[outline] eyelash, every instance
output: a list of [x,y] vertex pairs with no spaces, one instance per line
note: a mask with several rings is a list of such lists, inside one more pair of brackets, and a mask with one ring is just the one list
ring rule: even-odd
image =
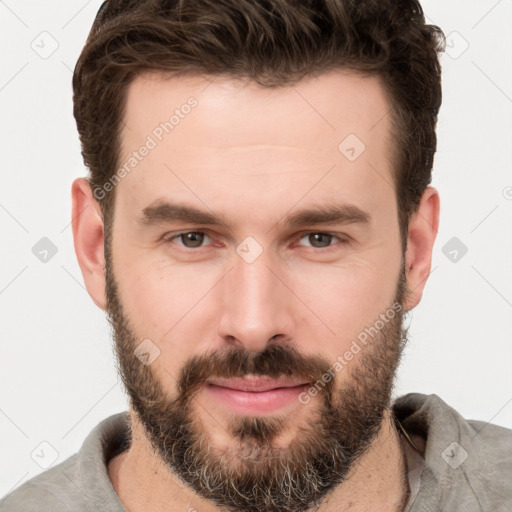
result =
[[[314,234],[320,234],[324,235],[331,236],[339,241],[338,243],[342,245],[347,245],[351,243],[351,241],[347,235],[338,235],[334,233],[323,231],[307,231],[299,234],[300,236],[297,240],[299,241],[306,236]],[[179,239],[183,235],[194,233],[203,234],[211,238],[206,231],[195,231],[183,231],[164,238],[164,243],[173,243],[175,239]],[[316,249],[323,252],[327,252],[335,247],[339,244],[334,244],[326,247],[321,247],[317,248],[312,246],[304,246],[312,249]],[[187,247],[183,244],[178,244],[186,250],[196,251],[205,247],[206,246],[201,246],[193,248],[191,247]]]

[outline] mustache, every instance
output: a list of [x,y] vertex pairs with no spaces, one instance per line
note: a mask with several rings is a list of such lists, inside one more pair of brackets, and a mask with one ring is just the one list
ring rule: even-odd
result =
[[[241,347],[227,347],[190,358],[183,366],[178,383],[178,391],[182,401],[188,400],[201,386],[208,378],[242,378],[247,375],[257,375],[275,378],[284,377],[291,377],[310,382],[315,382],[322,379],[331,366],[327,360],[319,356],[305,356],[299,353],[295,347],[283,344],[273,344],[259,352],[249,351]],[[326,385],[327,389],[332,383],[332,379]]]

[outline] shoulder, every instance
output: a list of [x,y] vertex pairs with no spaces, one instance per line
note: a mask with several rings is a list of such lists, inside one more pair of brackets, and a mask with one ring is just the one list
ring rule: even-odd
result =
[[124,510],[111,484],[108,473],[108,461],[113,457],[128,447],[130,440],[130,427],[127,413],[118,413],[103,420],[92,430],[84,441],[79,451],[59,464],[41,473],[18,487],[0,500],[0,512],[98,512],[98,510],[113,512],[123,512]]
[[424,457],[425,468],[421,476],[420,503],[422,496],[436,501],[442,510],[448,509],[453,510],[507,512],[512,509],[512,430],[484,421],[465,418],[436,394],[427,395],[416,393],[410,393],[398,398],[393,405],[393,410],[408,433],[421,436],[425,441]]
[[76,467],[78,454],[74,454],[63,462],[43,472],[21,485],[9,494],[0,500],[0,512],[38,511],[43,512],[65,512],[82,509],[78,506],[81,498],[76,492],[77,489],[73,483],[76,478]]
[[479,455],[483,451],[488,458],[495,458],[497,462],[505,459],[509,459],[512,454],[512,430],[489,422],[473,419],[466,419],[455,409],[435,394],[409,393],[396,399],[393,405],[394,412],[408,431],[426,438],[430,444],[443,443],[450,440],[462,443]]

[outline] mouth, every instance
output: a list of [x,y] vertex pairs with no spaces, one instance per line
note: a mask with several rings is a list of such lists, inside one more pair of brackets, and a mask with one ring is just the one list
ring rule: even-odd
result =
[[311,383],[296,380],[271,378],[256,376],[250,376],[243,378],[224,379],[220,378],[208,379],[205,384],[206,390],[214,401],[222,405],[232,412],[239,414],[264,414],[273,413],[288,406],[299,405],[299,395],[309,387]]

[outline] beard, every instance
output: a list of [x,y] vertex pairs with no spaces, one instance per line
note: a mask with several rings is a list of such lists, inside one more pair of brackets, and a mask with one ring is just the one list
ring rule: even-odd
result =
[[[130,404],[155,452],[166,466],[197,494],[224,510],[235,512],[303,512],[315,509],[333,489],[344,481],[356,462],[370,446],[382,424],[385,412],[390,406],[394,378],[407,338],[407,330],[402,326],[403,312],[401,308],[342,371],[345,381],[336,390],[334,377],[324,384],[321,377],[332,373],[333,363],[321,357],[301,355],[293,345],[270,341],[264,350],[256,353],[232,346],[192,357],[180,369],[175,395],[170,397],[149,365],[142,364],[134,351],[143,338],[135,336],[135,329],[124,312],[113,271],[110,249],[106,244],[106,279],[107,311],[113,330],[117,366],[130,400]],[[309,406],[308,414],[293,426],[297,432],[287,446],[277,446],[274,441],[290,427],[286,416],[276,415],[266,417],[234,415],[228,421],[229,447],[216,447],[209,432],[200,419],[193,399],[207,379],[241,377],[249,374],[273,377],[289,377],[302,382],[322,383],[323,388]],[[403,264],[395,295],[395,303],[402,305],[405,291],[405,272]]]

